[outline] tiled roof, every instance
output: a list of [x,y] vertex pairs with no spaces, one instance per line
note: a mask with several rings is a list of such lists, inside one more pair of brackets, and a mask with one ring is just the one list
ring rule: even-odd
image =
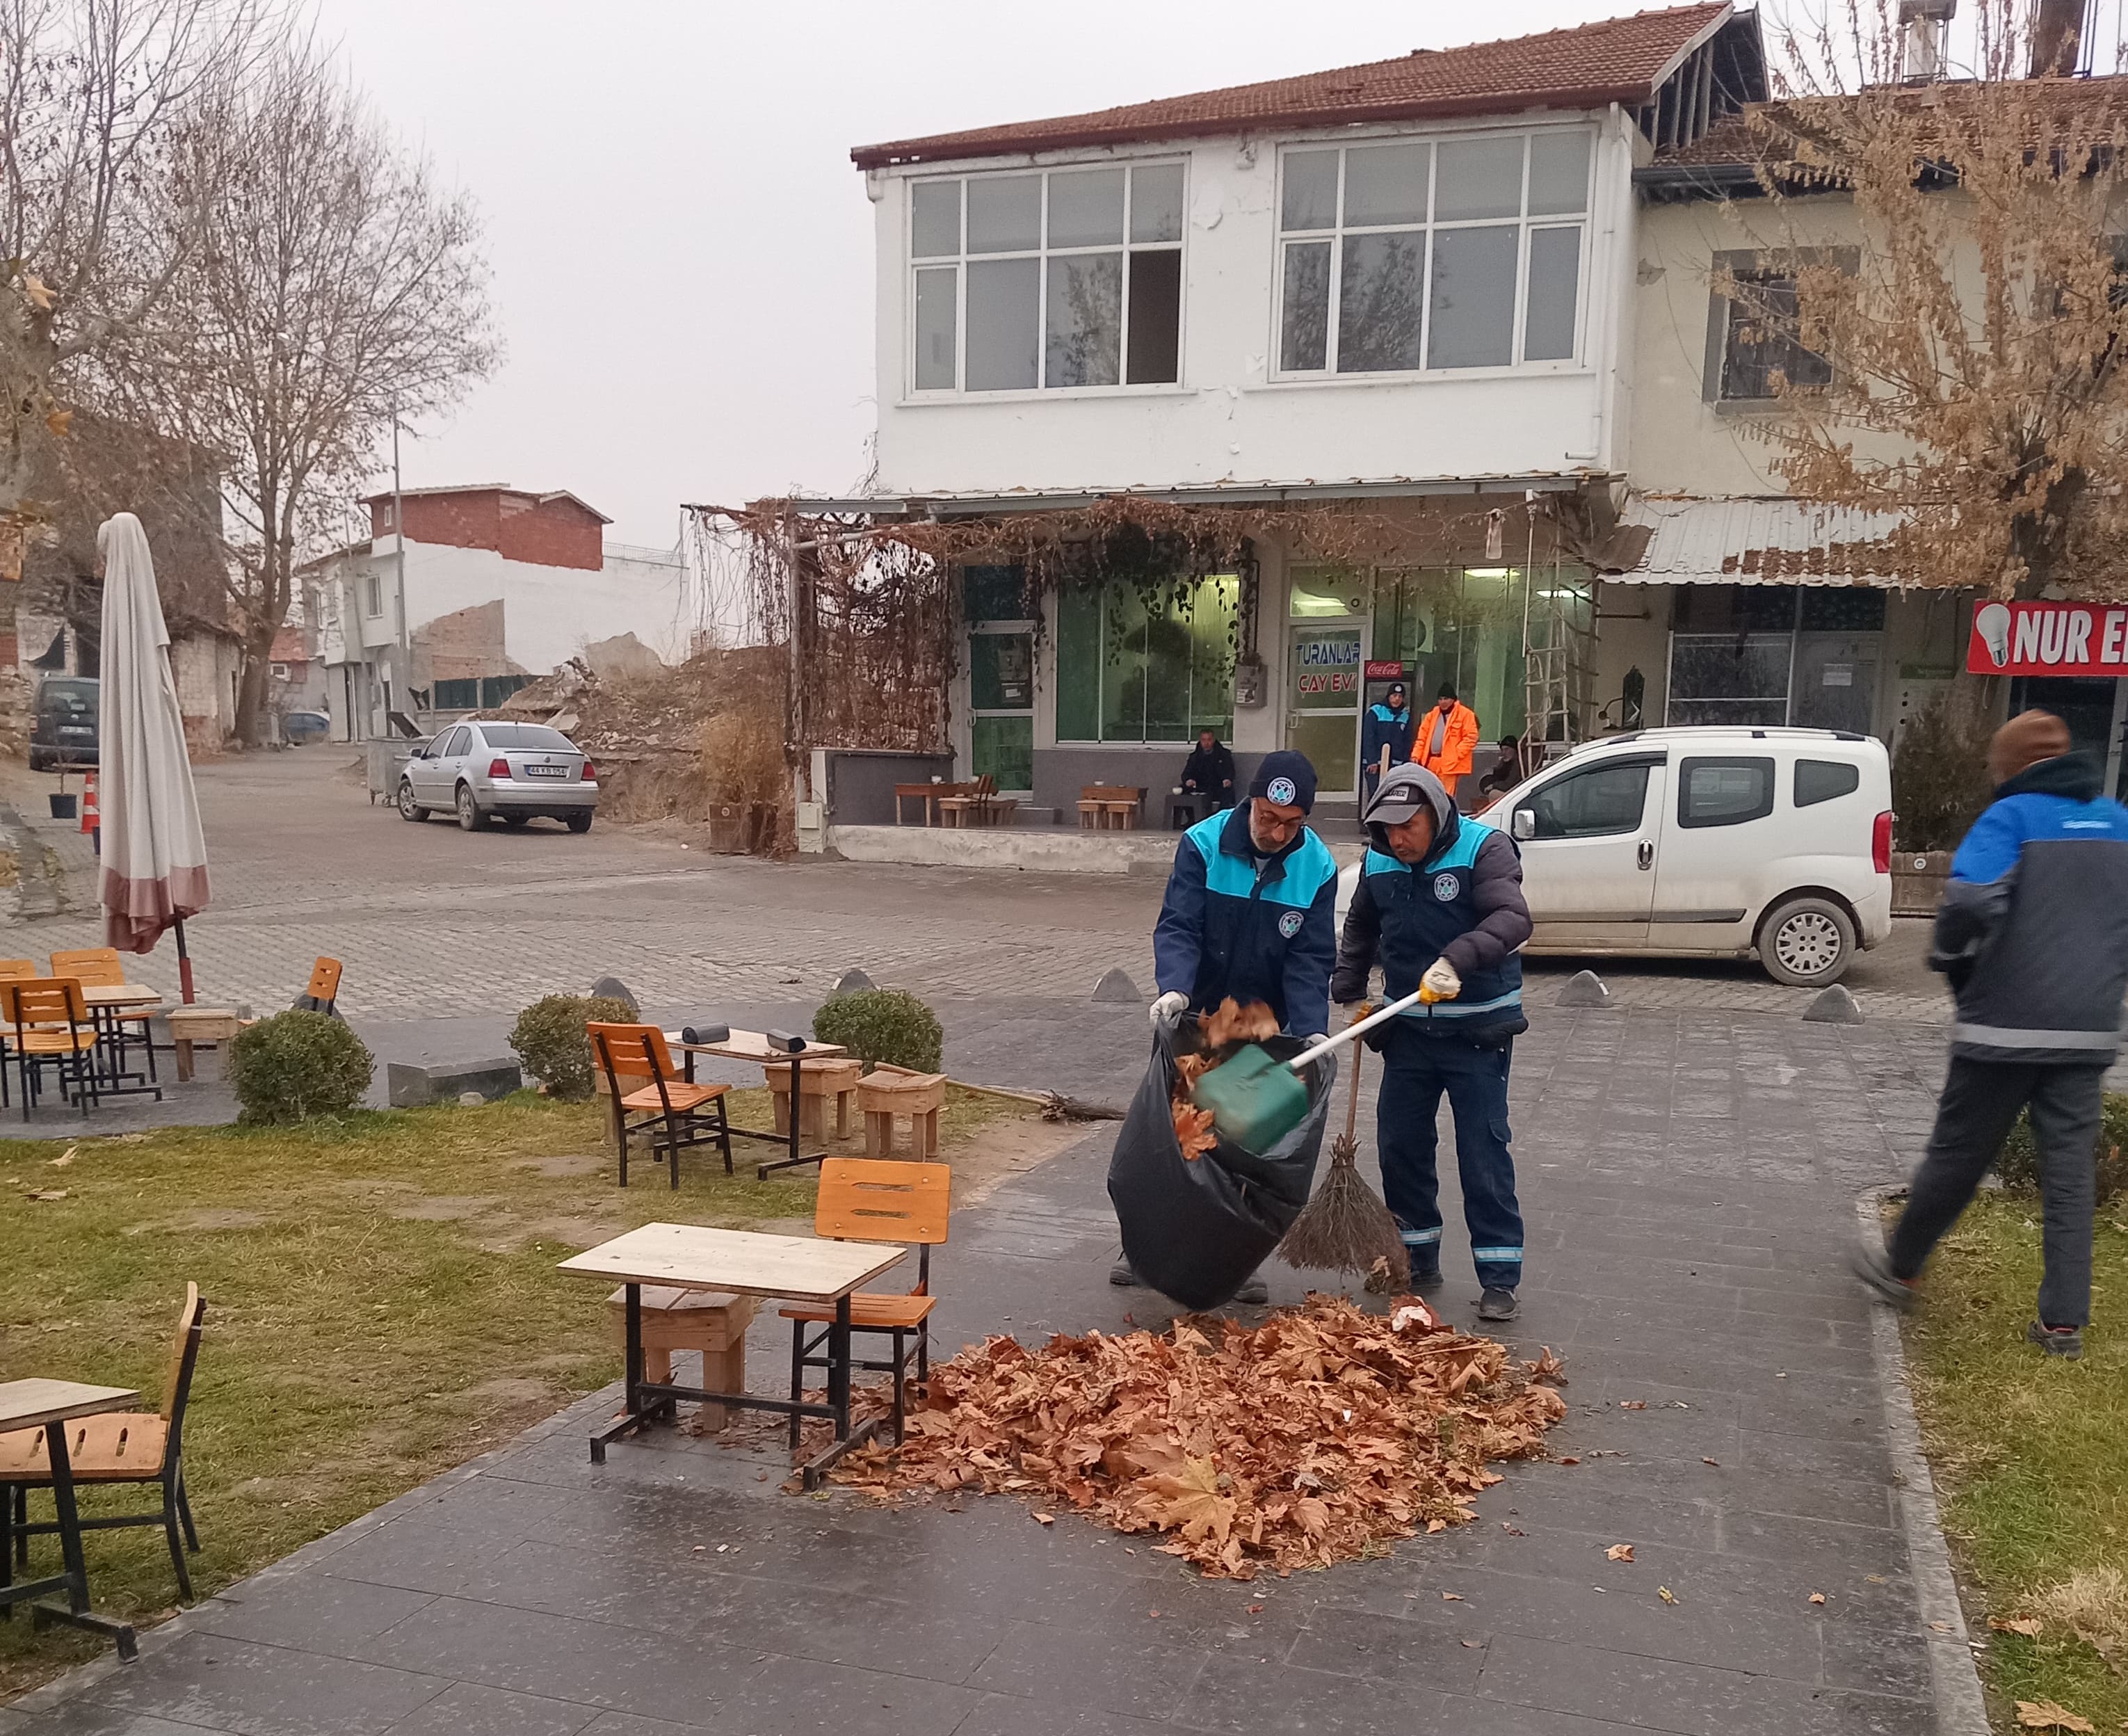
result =
[[[1903,110],[1934,110],[1948,121],[1974,114],[1976,102],[1983,118],[1998,119],[2014,113],[2035,127],[2054,124],[2074,125],[2080,137],[2128,123],[2128,76],[2113,75],[2016,81],[2010,86],[1950,83],[1874,90],[1863,95],[1812,98],[1787,106],[1806,120],[1813,109],[1888,97]],[[1702,137],[1687,145],[1658,147],[1651,165],[1655,170],[1753,169],[1765,160],[1770,168],[1774,135],[1755,129],[1750,117],[1754,110],[1779,106],[1760,104],[1717,121]]]
[[859,168],[1290,127],[1513,112],[1532,108],[1583,108],[1645,103],[1681,56],[1730,16],[1730,0],[1708,1],[1518,38],[1443,50],[1420,50],[1394,59],[1071,116],[858,147],[851,155]]

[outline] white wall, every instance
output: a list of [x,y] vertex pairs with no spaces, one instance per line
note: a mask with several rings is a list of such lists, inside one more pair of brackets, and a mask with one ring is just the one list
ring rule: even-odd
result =
[[[668,562],[610,554],[601,572],[506,560],[498,552],[408,540],[404,586],[410,630],[461,609],[501,598],[505,605],[506,654],[534,675],[548,673],[591,642],[630,631],[670,662],[685,656],[689,622],[684,612],[684,568],[676,555]],[[386,536],[370,560],[380,575],[385,596],[386,622],[389,623],[397,580],[395,540]]]
[[[1524,122],[1599,125],[1579,359],[1549,372],[1489,370],[1422,378],[1272,381],[1277,147],[1311,139],[1337,142],[1398,136],[1398,128],[1351,128],[1315,134],[924,166],[875,173],[879,492],[948,494],[1369,482],[1606,472],[1623,461],[1615,376],[1626,352],[1617,327],[1634,270],[1632,125],[1616,110],[1594,117],[1552,114],[1520,117]],[[948,401],[912,399],[908,387],[906,227],[911,177],[967,169],[1176,157],[1189,162],[1180,384],[1057,392],[983,393]],[[1494,117],[1466,128],[1430,127],[1423,136],[1515,127],[1518,117]]]

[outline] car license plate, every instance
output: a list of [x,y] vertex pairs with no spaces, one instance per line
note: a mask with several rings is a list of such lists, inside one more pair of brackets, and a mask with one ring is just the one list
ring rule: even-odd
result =
[[525,768],[529,776],[550,778],[564,778],[570,774],[568,768],[563,766],[540,764],[529,764]]

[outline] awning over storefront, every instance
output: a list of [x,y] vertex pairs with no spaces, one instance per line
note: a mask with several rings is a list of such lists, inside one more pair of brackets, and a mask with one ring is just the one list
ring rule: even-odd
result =
[[1606,578],[1615,583],[1677,584],[1760,584],[1895,587],[1904,582],[1895,569],[1886,540],[1899,524],[1899,516],[1783,497],[1682,498],[1634,495],[1621,520],[1621,531],[1646,532],[1646,544],[1635,564]]

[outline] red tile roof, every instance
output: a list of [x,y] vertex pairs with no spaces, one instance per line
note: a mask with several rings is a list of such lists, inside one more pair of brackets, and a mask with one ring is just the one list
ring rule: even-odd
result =
[[1532,108],[1584,108],[1644,103],[1684,55],[1731,15],[1730,0],[1707,2],[1513,39],[1445,50],[1420,50],[1394,59],[1076,115],[858,147],[851,155],[860,168],[1301,126],[1514,112]]

